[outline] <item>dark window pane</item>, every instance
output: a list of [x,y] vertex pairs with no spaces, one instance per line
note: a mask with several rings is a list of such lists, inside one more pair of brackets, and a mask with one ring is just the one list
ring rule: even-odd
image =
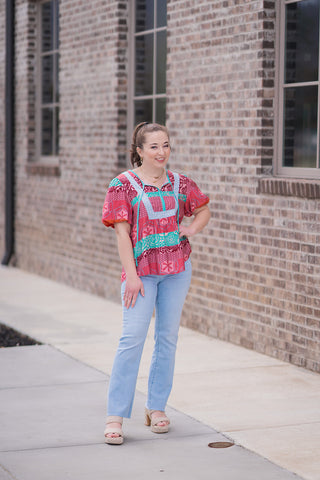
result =
[[163,125],[165,125],[166,121],[166,98],[156,99],[156,113],[155,118],[157,123],[159,123]]
[[167,0],[157,0],[157,27],[161,27],[166,26],[167,22]]
[[136,32],[140,32],[152,29],[154,28],[154,0],[136,0]]
[[59,49],[59,1],[57,0],[55,0],[55,49]]
[[288,88],[285,89],[284,107],[285,113],[284,126],[285,124],[284,141],[284,167],[291,167],[312,168],[316,167],[317,145],[317,107],[318,99],[317,86],[304,86],[306,87]]
[[134,107],[135,107],[134,123],[135,125],[143,121],[152,122],[152,100],[150,99],[148,100],[143,100],[135,101]]
[[58,103],[59,101],[59,54],[55,54],[54,56],[55,68],[55,87],[54,98],[54,102]]
[[302,1],[286,5],[286,49],[285,54],[286,58],[285,63],[285,83],[313,81],[318,80],[319,33],[319,0],[304,0]]
[[59,153],[59,107],[56,107],[55,110],[55,154],[58,155]]
[[42,109],[42,133],[41,131],[42,143],[41,154],[44,155],[52,155],[52,149],[53,119],[53,110],[50,108],[46,108]]
[[42,56],[42,103],[52,103],[53,101],[53,55]]
[[157,34],[157,49],[156,47],[157,52],[156,79],[156,93],[166,93],[166,62],[167,54],[166,35],[166,31],[162,31]]
[[136,76],[135,83],[135,95],[147,95],[153,93],[153,35],[151,34],[136,37],[136,61],[135,72]]
[[53,23],[53,1],[44,3],[41,7],[42,31],[42,52],[53,50],[54,46],[53,39],[54,32]]

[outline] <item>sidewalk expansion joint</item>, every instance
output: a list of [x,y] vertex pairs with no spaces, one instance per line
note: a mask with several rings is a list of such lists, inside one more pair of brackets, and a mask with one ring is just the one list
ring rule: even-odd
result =
[[26,385],[7,387],[0,387],[0,393],[1,391],[12,390],[22,390],[29,389],[48,388],[62,387],[75,385],[98,384],[104,384],[107,382],[104,380],[97,380],[95,381],[81,381],[77,382],[57,383],[46,384],[36,385]]
[[[0,450],[0,454],[3,453],[18,453],[36,451],[54,450],[59,449],[64,449],[78,447],[88,447],[99,446],[107,448],[111,447],[105,443],[102,438],[101,442],[83,443],[66,444],[56,445],[48,445],[41,447],[33,446],[35,447],[16,449],[7,449]],[[166,441],[166,439],[157,437],[152,437],[148,438],[140,438],[128,439],[124,443],[126,446],[140,443],[160,441]],[[207,436],[209,434],[198,433],[200,434],[180,435],[174,435],[170,437],[166,437],[168,441],[181,438],[185,439],[190,438],[199,438],[203,436]],[[203,447],[207,449],[207,439],[204,443]],[[213,432],[214,435],[218,432]],[[234,446],[240,446],[235,444]]]
[[7,474],[5,475],[11,476],[9,477],[13,480],[18,480],[17,477],[14,476],[10,471],[5,468],[3,464],[0,464],[0,469],[1,469]]
[[36,446],[28,448],[16,449],[0,450],[0,454],[3,453],[19,453],[37,451],[51,450],[55,449],[81,447],[88,447],[101,445],[105,445],[106,444],[102,441],[103,442],[86,443],[80,444],[73,444],[49,445],[41,447]]
[[320,426],[320,419],[317,421],[295,423],[281,424],[267,426],[247,427],[229,430],[224,430],[220,433],[224,434],[224,432],[230,432],[228,433],[238,432],[249,431],[270,430],[282,428],[298,427],[304,425],[315,425],[319,424]]

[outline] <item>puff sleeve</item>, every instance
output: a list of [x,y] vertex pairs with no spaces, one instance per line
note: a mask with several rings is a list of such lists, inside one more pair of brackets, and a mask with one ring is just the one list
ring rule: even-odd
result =
[[132,222],[132,210],[131,203],[128,196],[128,192],[126,186],[118,178],[114,178],[111,182],[108,188],[105,199],[102,212],[102,222],[105,226],[114,228],[114,224],[120,222],[126,221],[131,224]]
[[209,203],[209,197],[202,192],[194,181],[187,177],[187,196],[184,208],[184,212],[185,216],[189,217],[193,215],[194,210],[203,206]]

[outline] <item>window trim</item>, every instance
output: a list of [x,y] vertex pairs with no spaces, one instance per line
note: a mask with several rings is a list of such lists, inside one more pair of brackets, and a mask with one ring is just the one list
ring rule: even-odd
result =
[[[275,125],[275,157],[274,161],[275,175],[289,178],[314,179],[320,179],[320,166],[313,168],[287,167],[282,166],[283,156],[284,119],[284,97],[285,85],[284,80],[285,58],[285,7],[290,4],[299,2],[304,0],[282,0],[276,3],[276,84],[275,107],[276,116]],[[317,118],[318,122],[317,139],[318,150],[317,155],[320,156],[319,149],[320,123],[320,47],[319,50],[319,58],[318,69],[319,67],[318,81],[308,82],[303,82],[303,85],[318,85],[318,105]],[[302,81],[294,84],[290,84],[290,86],[302,85]],[[320,44],[320,27],[319,29],[319,46]]]
[[[42,5],[49,2],[51,0],[39,0],[37,4],[37,18],[36,23],[37,27],[36,44],[37,42],[36,51],[36,66],[37,64],[36,73],[36,150],[35,152],[36,156],[35,160],[38,165],[47,166],[49,172],[54,171],[55,173],[55,168],[59,163],[59,153],[55,155],[41,155],[42,143],[42,69],[42,33],[41,10]],[[54,107],[60,107],[60,97],[58,101],[47,105]],[[53,79],[56,80],[56,66],[54,61],[53,64]],[[50,51],[53,55],[60,52],[60,48]],[[57,32],[54,30],[54,39],[56,38]],[[34,166],[30,170],[32,174],[34,171]],[[53,127],[54,131],[56,130],[55,121]],[[44,170],[42,167],[41,172]],[[59,0],[56,0],[58,4]]]

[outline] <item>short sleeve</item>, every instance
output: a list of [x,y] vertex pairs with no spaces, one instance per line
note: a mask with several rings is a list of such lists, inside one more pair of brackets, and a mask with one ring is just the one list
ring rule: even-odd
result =
[[209,197],[202,192],[194,181],[187,177],[187,195],[184,214],[188,217],[192,216],[195,209],[199,208],[209,203]]
[[102,222],[105,226],[114,228],[114,224],[121,222],[126,221],[131,224],[132,222],[132,209],[127,190],[126,186],[117,178],[114,178],[111,182],[108,188],[105,199],[103,207],[102,216]]

